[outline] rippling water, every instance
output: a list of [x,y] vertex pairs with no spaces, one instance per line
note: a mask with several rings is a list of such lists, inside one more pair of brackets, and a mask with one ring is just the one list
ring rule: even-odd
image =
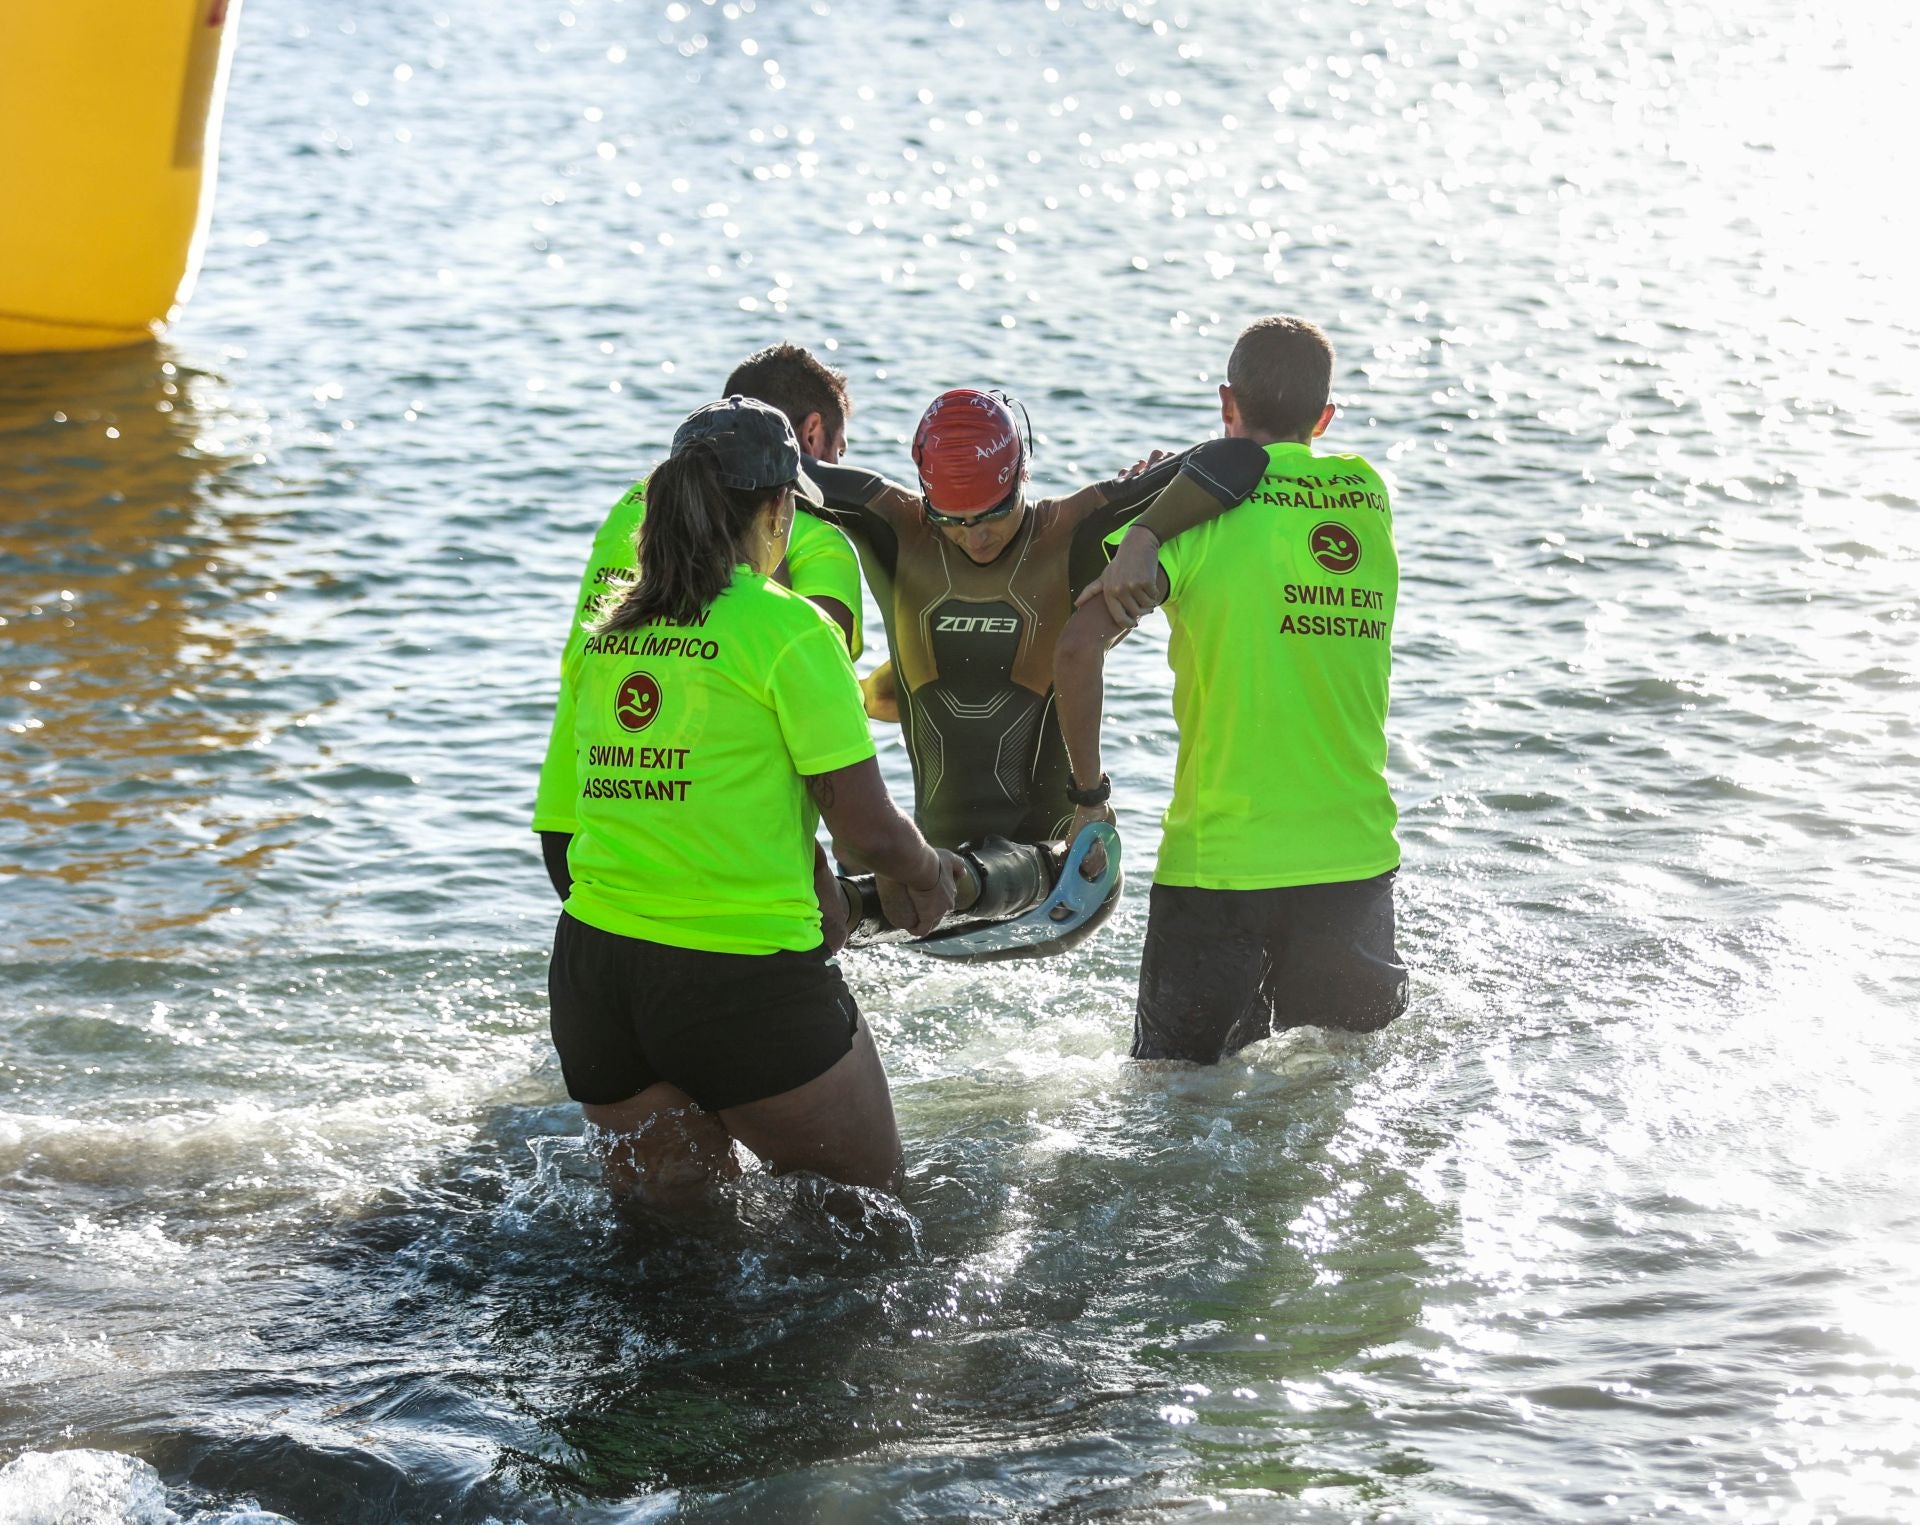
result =
[[[0,1519],[48,1519],[61,1497],[135,1521],[965,1520],[1900,1520],[1920,1517],[1920,1191],[1917,1187],[1920,490],[1912,19],[1876,4],[1336,0],[1320,6],[1043,0],[499,6],[252,0],[242,23],[212,247],[194,304],[157,350],[0,363],[0,1297]],[[526,822],[573,578],[602,512],[745,351],[783,335],[831,348],[856,387],[855,459],[905,475],[905,437],[927,396],[959,382],[1009,384],[1034,408],[1042,483],[1066,485],[1211,431],[1211,389],[1241,323],[1276,308],[1320,317],[1343,349],[1335,440],[1394,471],[1404,580],[1392,728],[1413,1010],[1378,1039],[1295,1033],[1215,1070],[1162,1074],[1125,1063],[1146,873],[1107,933],[1056,963],[981,974],[880,951],[851,967],[895,1079],[912,1180],[904,1211],[837,1229],[794,1184],[750,1181],[722,1222],[695,1233],[616,1221],[592,1179],[544,1032],[543,962],[554,910]],[[1174,756],[1160,626],[1115,658],[1112,763],[1135,869],[1148,867]]]

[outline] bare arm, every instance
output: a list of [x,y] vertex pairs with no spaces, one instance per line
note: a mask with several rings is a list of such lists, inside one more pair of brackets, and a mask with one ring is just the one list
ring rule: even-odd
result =
[[920,936],[932,930],[953,907],[955,857],[931,848],[912,821],[895,806],[886,789],[876,759],[870,758],[844,768],[805,777],[808,791],[845,856],[874,870],[892,921]]
[[[1085,601],[1069,621],[1057,643],[1054,672],[1057,710],[1075,787],[1085,790],[1097,787],[1102,775],[1100,735],[1104,696],[1104,661],[1107,650],[1132,626],[1115,619],[1103,599]],[[1080,807],[1077,816],[1112,818],[1106,807]],[[1164,571],[1158,577],[1156,602],[1164,600],[1169,589]]]
[[842,601],[823,594],[809,595],[809,601],[822,611],[840,630],[850,652],[854,650],[855,624],[852,612]]
[[[852,612],[845,601],[826,592],[808,591],[801,594],[825,615],[839,630],[850,655],[857,656],[857,626]],[[781,562],[774,579],[783,586],[795,590],[795,575],[791,554]],[[858,584],[853,586],[856,598]]]
[[567,856],[573,833],[544,830],[539,833],[542,849],[543,860],[551,882],[563,904],[570,893],[571,877]]
[[861,687],[867,713],[870,719],[901,725],[898,679],[891,658],[861,680]]
[[823,847],[817,840],[814,845],[814,865],[813,874],[815,893],[821,909],[823,938],[830,954],[838,953],[849,937],[849,907]]

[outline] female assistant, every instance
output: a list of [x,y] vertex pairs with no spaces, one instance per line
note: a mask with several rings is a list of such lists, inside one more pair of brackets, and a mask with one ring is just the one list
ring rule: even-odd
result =
[[556,933],[549,978],[551,1029],[569,1092],[603,1136],[607,1180],[616,1191],[664,1209],[690,1205],[736,1171],[735,1140],[780,1172],[805,1169],[851,1185],[898,1191],[901,1149],[883,1065],[822,929],[838,930],[842,900],[814,836],[821,816],[842,848],[874,868],[893,923],[924,935],[953,905],[955,859],[932,848],[887,796],[844,639],[815,607],[770,579],[784,553],[797,495],[818,502],[787,418],[766,404],[735,396],[696,410],[676,432],[670,457],[650,474],[637,577],[620,592],[568,667],[578,765],[578,829],[568,850],[572,884]]

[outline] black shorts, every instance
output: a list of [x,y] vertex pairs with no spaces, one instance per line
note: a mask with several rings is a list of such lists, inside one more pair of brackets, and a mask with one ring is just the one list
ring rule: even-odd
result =
[[1394,948],[1393,871],[1360,881],[1253,890],[1216,890],[1154,884],[1137,1001],[1132,1057],[1213,1063],[1278,1030],[1311,1025],[1358,1031],[1376,1031],[1403,1013],[1408,1003],[1409,977]]
[[656,1082],[670,1081],[708,1111],[759,1101],[794,1089],[826,1072],[850,1051],[859,1022],[859,1009],[824,944],[810,951],[747,955],[690,950],[606,932],[561,913],[549,969],[550,1027],[570,1097],[585,1104],[609,1105],[629,1099]]

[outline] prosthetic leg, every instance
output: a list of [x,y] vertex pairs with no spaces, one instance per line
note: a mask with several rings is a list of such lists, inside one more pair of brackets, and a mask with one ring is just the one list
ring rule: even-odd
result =
[[[1104,822],[1091,822],[1073,840],[1024,844],[990,836],[955,850],[966,866],[957,891],[955,911],[927,938],[914,940],[887,922],[872,875],[841,877],[840,883],[847,900],[851,947],[904,941],[926,955],[962,962],[1048,956],[1075,946],[1111,914],[1123,884],[1119,835]],[[1101,872],[1089,879],[1083,871],[1086,858],[1096,842],[1105,848],[1106,860]]]

